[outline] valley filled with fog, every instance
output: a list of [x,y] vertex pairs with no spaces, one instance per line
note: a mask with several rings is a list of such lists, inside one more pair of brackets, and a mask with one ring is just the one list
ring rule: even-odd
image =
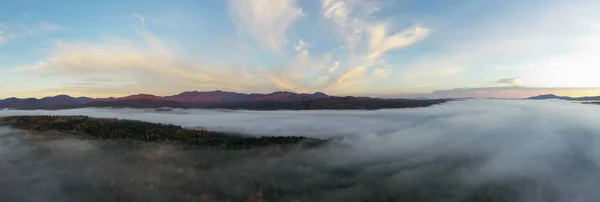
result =
[[255,136],[302,136],[330,139],[329,144],[313,149],[293,149],[287,152],[267,150],[216,150],[152,143],[104,140],[87,137],[53,133],[37,134],[0,126],[0,201],[218,201],[225,199],[244,201],[261,198],[270,201],[500,201],[546,202],[599,201],[600,195],[596,188],[600,186],[600,106],[561,101],[499,100],[464,100],[423,108],[364,111],[283,111],[175,110],[160,113],[152,109],[79,109],[52,111],[0,110],[0,116],[27,115],[84,115],[94,117],[128,119],[179,125],[186,127]]

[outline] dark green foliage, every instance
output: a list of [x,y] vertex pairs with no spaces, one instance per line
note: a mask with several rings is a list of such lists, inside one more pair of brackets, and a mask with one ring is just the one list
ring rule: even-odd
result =
[[204,130],[188,129],[178,126],[165,124],[151,123],[141,121],[99,118],[92,118],[84,116],[13,116],[0,118],[0,124],[10,126],[21,129],[41,132],[50,131],[64,132],[78,134],[87,134],[98,138],[109,139],[116,139],[135,140],[149,142],[156,142],[179,143],[197,146],[214,147],[237,148],[243,149],[247,148],[271,146],[286,145],[301,143],[305,146],[317,146],[325,142],[324,140],[293,136],[255,137],[236,135],[232,135]]

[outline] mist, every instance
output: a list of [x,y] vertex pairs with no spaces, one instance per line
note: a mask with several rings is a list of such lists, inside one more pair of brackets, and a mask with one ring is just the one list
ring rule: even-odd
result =
[[596,188],[600,186],[600,106],[559,101],[493,100],[468,100],[451,102],[426,108],[359,111],[259,111],[203,110],[177,110],[166,112],[138,109],[82,109],[51,111],[1,110],[0,116],[23,115],[85,115],[93,117],[130,119],[179,125],[192,128],[201,127],[211,130],[257,136],[279,136],[296,135],[330,139],[330,143],[319,148],[284,151],[261,149],[242,151],[219,150],[139,142],[98,140],[93,138],[52,133],[36,134],[0,126],[0,201],[218,201],[224,199],[239,201],[262,198],[268,201],[519,201],[527,202],[546,201],[566,202],[577,201],[599,201],[600,195]]

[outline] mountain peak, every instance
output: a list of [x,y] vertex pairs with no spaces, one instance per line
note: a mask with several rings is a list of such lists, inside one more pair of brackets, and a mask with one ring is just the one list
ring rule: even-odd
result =
[[61,94],[59,95],[54,96],[51,98],[74,98],[70,96],[65,94]]
[[143,99],[152,100],[163,99],[160,97],[155,95],[147,94],[139,94],[135,95],[132,95],[119,98],[116,99],[121,100],[136,100]]
[[316,96],[320,96],[324,97],[329,96],[327,94],[320,92],[316,92],[312,95]]
[[564,97],[558,96],[554,94],[543,94],[545,95],[540,95],[527,98],[528,99],[535,100],[552,99],[570,99],[570,97]]

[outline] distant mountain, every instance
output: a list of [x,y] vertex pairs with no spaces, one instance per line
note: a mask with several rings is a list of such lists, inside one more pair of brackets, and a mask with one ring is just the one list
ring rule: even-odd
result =
[[159,108],[163,107],[180,108],[193,108],[193,106],[185,103],[170,100],[152,99],[128,99],[126,100],[102,101],[95,101],[82,105],[75,105],[74,108],[94,107],[98,107],[105,108],[103,107],[120,108]]
[[213,108],[236,109],[265,110],[294,110],[317,109],[371,109],[392,108],[419,107],[442,103],[448,100],[424,100],[386,99],[363,97],[337,97],[318,92],[313,94],[297,93],[281,91],[265,94],[250,94],[221,91],[209,91],[205,92],[193,91],[188,91],[176,95],[168,96],[159,96],[148,94],[139,94],[116,98],[96,98],[80,97],[76,98],[66,95],[59,95],[40,99],[30,98],[25,99],[11,98],[0,100],[0,109],[4,108],[15,109],[63,109],[93,107],[140,108],[159,108],[163,107],[178,108]]
[[177,95],[169,96],[164,97],[164,99],[170,100],[187,103],[217,103],[222,102],[237,101],[248,100],[262,95],[260,94],[245,94],[232,92],[220,91],[199,92],[197,91],[187,91],[189,92],[184,92]]
[[538,100],[555,99],[573,99],[570,97],[563,96],[559,96],[552,94],[546,94],[544,95],[540,95],[532,97],[527,98],[527,99],[532,100]]
[[19,100],[18,98],[12,97],[11,98],[3,99],[5,100],[0,100],[0,104],[10,102],[14,102]]
[[534,100],[538,100],[557,99],[563,100],[580,101],[591,101],[600,100],[600,96],[596,96],[578,97],[558,96],[553,94],[546,94],[544,95],[540,95],[532,97],[527,98],[525,99]]
[[323,98],[329,97],[329,96],[323,93],[318,92],[313,94],[298,94],[290,92],[280,91],[268,94],[254,98],[253,100],[258,101],[284,101],[305,100],[309,100]]
[[93,99],[85,97],[76,98],[66,95],[58,95],[51,97],[46,97],[41,99],[29,98],[22,99],[16,98],[9,98],[4,100],[0,100],[0,108],[26,109],[49,109],[70,108],[73,106],[79,106],[87,103],[93,101]]

